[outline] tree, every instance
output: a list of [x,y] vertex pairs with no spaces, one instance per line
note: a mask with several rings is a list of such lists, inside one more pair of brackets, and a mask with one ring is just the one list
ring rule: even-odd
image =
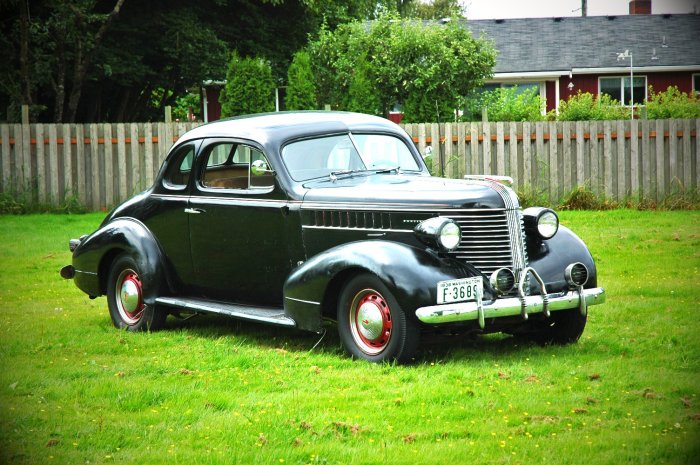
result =
[[362,56],[359,60],[350,81],[348,89],[346,108],[349,111],[357,112],[375,115],[382,115],[382,110],[381,97],[377,92],[376,86],[373,85],[372,78],[372,71],[368,62],[367,57]]
[[308,53],[304,51],[300,51],[295,54],[288,71],[287,78],[286,108],[290,110],[308,110],[317,108],[316,92],[313,74],[311,68],[310,59]]
[[272,111],[275,109],[274,100],[275,85],[273,80],[270,64],[262,58],[240,58],[235,51],[230,60],[226,77],[227,82],[220,96],[222,117],[234,116]]
[[202,80],[224,80],[229,54],[236,49],[241,56],[257,56],[269,61],[276,82],[284,81],[293,53],[304,47],[310,36],[315,36],[324,19],[331,28],[353,19],[372,19],[377,11],[377,2],[370,0],[258,0],[139,0],[0,0],[0,119],[19,120],[21,104],[29,104],[32,120],[44,122],[142,121],[162,119],[164,105],[172,105],[191,88],[201,86]]
[[[347,96],[355,78],[366,80],[368,88],[379,97],[381,114],[385,114],[396,102],[404,104],[404,122],[453,119],[454,109],[459,108],[461,99],[483,83],[484,79],[490,76],[495,62],[495,52],[489,42],[473,38],[468,30],[456,21],[439,24],[425,25],[421,22],[401,21],[392,16],[383,16],[368,27],[360,22],[341,25],[336,31],[322,30],[318,38],[308,46],[321,101],[343,109],[347,108]],[[364,67],[367,73],[356,73]],[[366,59],[366,66],[361,63]]]

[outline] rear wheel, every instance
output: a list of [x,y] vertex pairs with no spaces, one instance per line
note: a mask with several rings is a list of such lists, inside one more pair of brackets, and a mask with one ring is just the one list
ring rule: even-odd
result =
[[132,331],[149,330],[156,330],[161,328],[164,324],[167,314],[151,305],[145,303],[143,297],[143,285],[137,264],[133,258],[127,255],[121,255],[116,259],[111,268],[108,279],[107,298],[110,315],[115,327]]
[[392,361],[407,362],[416,353],[420,334],[417,323],[405,314],[390,291],[376,276],[369,274],[362,274],[354,277],[346,284],[340,296],[337,312],[338,329],[341,341],[347,352],[352,356],[374,362]]
[[530,334],[532,339],[541,344],[557,344],[562,345],[577,342],[584,330],[587,320],[587,315],[582,315],[579,309],[570,309],[572,310],[557,311],[552,313],[549,319],[547,319],[542,328],[536,330]]

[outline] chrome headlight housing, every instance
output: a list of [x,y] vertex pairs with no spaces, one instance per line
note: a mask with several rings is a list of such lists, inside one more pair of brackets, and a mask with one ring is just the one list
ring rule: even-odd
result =
[[414,228],[414,232],[419,240],[428,246],[443,252],[450,252],[456,250],[461,241],[461,230],[458,224],[451,219],[443,217],[433,217],[421,222]]
[[515,279],[515,275],[510,269],[506,268],[499,268],[491,274],[490,278],[490,282],[491,286],[495,289],[501,294],[505,294],[511,291],[516,286]]
[[559,220],[557,214],[552,210],[548,208],[538,207],[531,207],[523,210],[523,219],[526,230],[529,234],[533,234],[537,237],[544,240],[550,239],[555,235],[558,230],[559,224]]
[[565,278],[567,283],[570,287],[574,287],[584,286],[587,282],[589,278],[589,272],[587,267],[583,264],[579,262],[574,263],[566,267],[565,272]]

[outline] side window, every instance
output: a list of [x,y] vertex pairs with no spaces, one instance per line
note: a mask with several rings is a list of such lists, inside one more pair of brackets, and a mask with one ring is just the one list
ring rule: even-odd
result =
[[[219,143],[209,147],[209,152],[207,156],[207,161],[202,174],[202,185],[207,188],[222,189],[233,189],[240,190],[262,188],[267,188],[273,186],[273,177],[266,158],[262,152],[254,147],[243,144],[229,143]],[[258,169],[250,170],[254,166],[260,168],[262,162],[265,170]]]
[[166,188],[180,190],[185,188],[189,182],[194,156],[195,147],[192,145],[187,145],[177,150],[173,157],[163,178],[163,183]]

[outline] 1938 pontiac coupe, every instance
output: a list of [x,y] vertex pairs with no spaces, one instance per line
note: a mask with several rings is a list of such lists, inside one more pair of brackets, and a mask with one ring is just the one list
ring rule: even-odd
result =
[[467,332],[523,334],[543,343],[576,342],[585,328],[588,306],[604,302],[605,291],[597,286],[596,266],[586,246],[574,233],[559,224],[557,214],[548,208],[521,208],[512,188],[486,176],[455,180],[431,177],[411,138],[399,126],[379,117],[339,112],[302,112],[255,115],[201,125],[182,136],[172,147],[152,187],[112,210],[95,233],[71,240],[72,263],[60,271],[90,297],[105,295],[114,326],[134,330],[161,328],[169,312],[212,312],[252,321],[321,333],[324,319],[335,320],[343,346],[351,356],[373,361],[408,361],[417,351],[421,331],[433,327],[459,327]]

